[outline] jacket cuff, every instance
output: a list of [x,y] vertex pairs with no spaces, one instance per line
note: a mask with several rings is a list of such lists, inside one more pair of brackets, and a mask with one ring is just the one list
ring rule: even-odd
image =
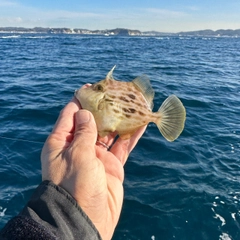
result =
[[38,223],[49,232],[53,234],[57,239],[65,239],[69,240],[80,239],[97,240],[101,240],[101,237],[99,233],[96,228],[88,217],[83,211],[74,198],[66,191],[62,188],[56,185],[49,181],[43,181],[36,190],[27,205],[20,214],[20,216],[30,217],[36,222]]

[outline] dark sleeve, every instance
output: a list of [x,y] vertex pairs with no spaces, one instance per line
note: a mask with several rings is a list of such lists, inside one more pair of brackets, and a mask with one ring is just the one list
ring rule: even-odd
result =
[[0,232],[0,239],[8,239],[10,240],[19,239],[52,240],[52,239],[71,240],[77,239],[84,240],[101,240],[100,235],[91,221],[88,217],[78,205],[74,198],[62,188],[53,184],[51,181],[43,181],[36,190],[28,203],[19,215],[10,220]]

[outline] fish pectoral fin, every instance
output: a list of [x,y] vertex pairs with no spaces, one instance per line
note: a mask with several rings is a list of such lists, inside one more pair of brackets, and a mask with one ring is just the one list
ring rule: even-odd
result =
[[105,97],[104,97],[99,101],[98,106],[98,110],[108,109],[109,108],[115,105],[116,107],[116,102],[113,102],[115,101],[109,99]]
[[169,141],[173,141],[178,138],[178,137],[181,133],[183,131],[186,118],[186,112],[185,108],[182,103],[175,95],[171,95],[165,100],[161,106],[156,114],[157,114],[157,118],[156,123],[160,131],[165,138]]
[[103,97],[101,100],[99,100],[98,106],[98,110],[103,110],[105,106],[105,100]]

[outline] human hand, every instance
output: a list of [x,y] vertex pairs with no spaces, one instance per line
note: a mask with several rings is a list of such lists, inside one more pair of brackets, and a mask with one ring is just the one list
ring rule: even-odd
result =
[[[83,110],[76,99],[73,99],[61,112],[52,132],[46,141],[41,154],[42,170],[42,179],[51,181],[55,184],[60,186],[70,193],[95,225],[103,239],[111,239],[119,218],[122,207],[123,197],[123,188],[124,172],[123,167],[130,153],[147,127],[142,127],[128,140],[117,139],[109,151],[102,144],[96,144],[98,138],[96,124],[93,116],[88,110]],[[99,140],[109,146],[113,143],[115,134],[111,134]]]

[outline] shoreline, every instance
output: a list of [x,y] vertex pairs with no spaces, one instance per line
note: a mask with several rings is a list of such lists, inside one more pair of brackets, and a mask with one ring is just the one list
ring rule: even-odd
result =
[[227,30],[221,29],[216,31],[207,29],[208,30],[190,31],[186,31],[175,33],[168,32],[148,31],[143,31],[120,28],[113,29],[107,30],[96,30],[80,29],[74,28],[76,29],[66,28],[47,28],[37,27],[33,28],[13,27],[0,27],[0,33],[9,33],[28,34],[26,33],[33,34],[69,34],[90,35],[94,35],[117,36],[200,36],[219,37],[223,36],[234,37],[240,37],[240,29],[233,30],[229,29]]

